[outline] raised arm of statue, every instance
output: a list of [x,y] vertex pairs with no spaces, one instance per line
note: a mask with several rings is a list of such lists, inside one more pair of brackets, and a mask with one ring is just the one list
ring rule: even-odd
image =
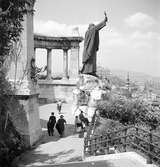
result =
[[104,27],[106,26],[106,21],[105,20],[99,23],[100,24],[95,25],[95,29],[99,31],[100,30]]
[[105,11],[104,13],[105,17],[103,21],[96,25],[95,24],[95,29],[99,31],[101,29],[105,26],[106,26],[106,22],[108,21],[108,19]]

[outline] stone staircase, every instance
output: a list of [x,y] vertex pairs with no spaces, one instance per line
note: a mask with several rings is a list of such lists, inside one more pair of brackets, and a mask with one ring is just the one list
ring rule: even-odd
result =
[[[121,161],[124,167],[125,165],[126,164],[131,164],[127,167],[134,166],[140,166],[139,163],[143,167],[142,165],[150,164],[151,167],[155,165],[151,165],[153,162],[157,164],[160,164],[160,148],[159,146],[160,136],[156,135],[151,132],[135,126],[126,126],[125,128],[117,130],[118,131],[109,132],[102,136],[88,135],[84,138],[84,153],[85,161],[110,160],[109,162],[113,163],[114,165],[115,161],[118,165],[118,167],[120,167]],[[147,158],[146,159],[134,152],[126,152],[130,150],[137,150],[140,154],[145,156]]]
[[157,167],[156,165],[150,164],[150,165],[146,163],[147,160],[138,154],[134,152],[128,152],[124,153],[112,154],[108,155],[94,156],[89,157],[82,161],[76,162],[64,163],[53,165],[48,165],[44,167]]
[[99,162],[103,162],[110,164],[114,167],[150,167],[148,166],[152,167],[156,167],[156,165],[151,164],[147,164],[147,159],[146,159],[140,155],[134,152],[126,152],[124,153],[120,153],[104,155],[96,156],[87,157],[85,160],[87,162],[94,162],[92,161]]

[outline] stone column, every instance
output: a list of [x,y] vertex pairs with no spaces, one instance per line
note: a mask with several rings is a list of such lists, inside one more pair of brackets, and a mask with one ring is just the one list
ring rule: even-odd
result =
[[51,73],[52,61],[52,57],[51,59],[52,53],[52,49],[47,49],[47,79],[50,80],[51,80]]
[[79,74],[79,45],[77,46],[72,46],[71,48],[70,63],[69,75],[71,79],[77,79]]
[[[34,79],[33,81],[32,79],[33,71],[33,60],[35,59],[34,50],[33,28],[33,16],[34,15],[29,12],[24,15],[24,21],[22,22],[23,26],[23,30],[19,41],[15,46],[16,46],[17,44],[20,49],[20,53],[16,53],[18,56],[17,62],[14,61],[14,59],[12,60],[8,70],[8,77],[10,81],[14,84],[15,92],[15,99],[18,99],[18,101],[21,106],[21,114],[17,116],[16,120],[13,122],[19,132],[23,137],[24,138],[24,142],[27,147],[33,145],[40,137],[42,133],[41,128],[39,115],[38,96],[37,88],[37,84]],[[28,5],[27,3],[26,6],[29,11],[34,8],[34,0],[30,0]],[[15,51],[16,52],[16,48]]]
[[63,78],[66,79],[68,78],[68,49],[63,49]]
[[38,48],[34,48],[34,56],[36,59],[36,49]]

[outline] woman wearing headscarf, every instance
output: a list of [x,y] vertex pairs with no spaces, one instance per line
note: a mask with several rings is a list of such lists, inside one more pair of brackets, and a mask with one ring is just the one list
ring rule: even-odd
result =
[[62,114],[57,122],[56,127],[56,128],[61,138],[62,137],[64,136],[65,127],[66,121],[63,117],[63,116]]

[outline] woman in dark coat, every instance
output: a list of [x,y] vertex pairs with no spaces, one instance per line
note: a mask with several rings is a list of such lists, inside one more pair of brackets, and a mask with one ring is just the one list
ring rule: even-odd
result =
[[61,115],[59,120],[57,121],[56,128],[61,138],[62,136],[63,138],[65,127],[66,121],[63,117],[63,115]]
[[48,122],[47,123],[48,133],[50,137],[50,135],[53,136],[54,132],[54,127],[56,123],[56,117],[55,117],[53,112],[52,112]]

